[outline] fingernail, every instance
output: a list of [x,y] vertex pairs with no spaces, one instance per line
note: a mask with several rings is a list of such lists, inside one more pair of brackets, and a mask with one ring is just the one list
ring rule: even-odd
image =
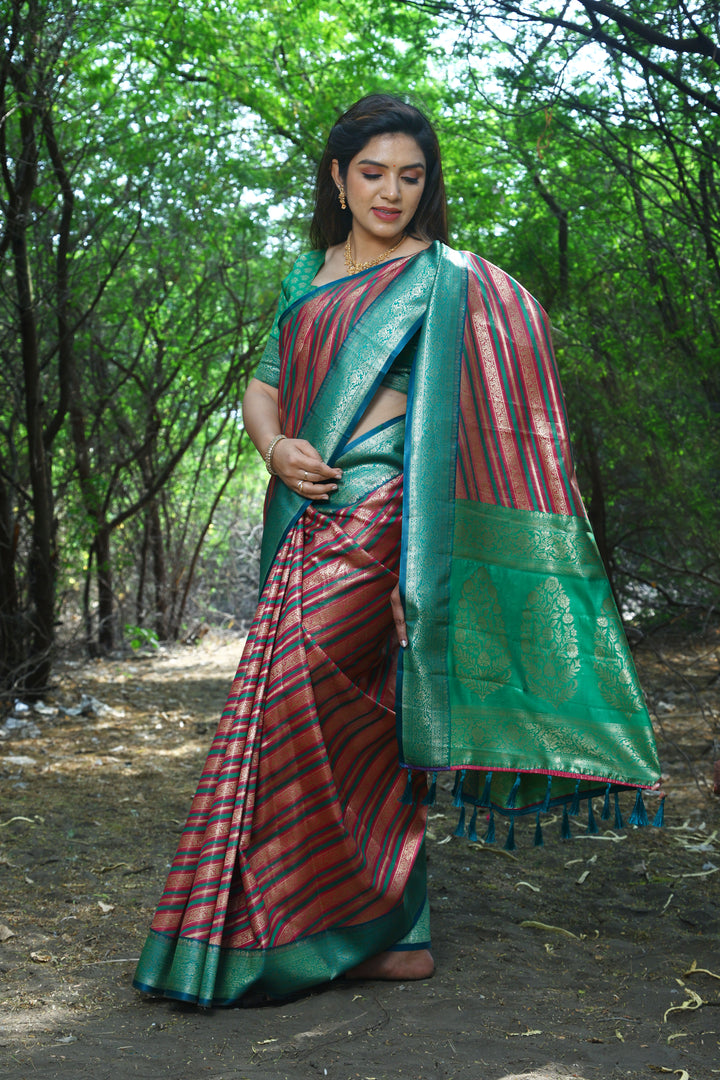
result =
[[332,485],[331,488],[332,492],[333,491],[337,490],[337,485]]
[[325,501],[329,498],[328,494],[323,494],[322,496],[321,494],[321,499]]
[[400,644],[403,648],[407,648],[408,643],[407,640],[403,639],[401,639]]

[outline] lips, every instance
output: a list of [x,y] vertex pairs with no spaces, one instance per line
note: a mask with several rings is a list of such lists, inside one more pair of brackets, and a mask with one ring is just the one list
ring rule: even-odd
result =
[[401,210],[379,207],[373,207],[372,212],[382,220],[389,221],[395,221],[400,216]]

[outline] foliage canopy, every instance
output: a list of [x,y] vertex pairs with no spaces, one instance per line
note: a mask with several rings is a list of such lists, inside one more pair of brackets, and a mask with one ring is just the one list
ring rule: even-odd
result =
[[[10,0],[0,18],[0,155],[2,171],[0,241],[0,677],[6,686],[38,693],[47,682],[58,620],[79,613],[86,649],[110,651],[125,622],[163,639],[187,635],[192,589],[203,582],[224,610],[237,604],[236,586],[221,571],[233,562],[234,506],[260,482],[237,418],[242,391],[263,347],[279,280],[304,242],[315,171],[327,127],[360,94],[382,89],[409,96],[435,118],[443,144],[454,241],[500,263],[540,296],[554,323],[588,509],[619,599],[627,612],[710,610],[720,591],[718,517],[720,366],[718,362],[720,258],[718,11],[713,3],[495,2],[479,6],[460,0],[271,1],[261,10],[242,1],[193,0],[169,6],[148,0]],[[211,558],[203,546],[224,521]]]

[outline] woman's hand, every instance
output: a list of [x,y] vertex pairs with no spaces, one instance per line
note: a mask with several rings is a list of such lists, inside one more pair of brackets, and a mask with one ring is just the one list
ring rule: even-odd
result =
[[399,643],[402,648],[406,648],[408,644],[407,637],[407,631],[403,606],[401,601],[399,583],[392,591],[390,599],[392,612]]
[[307,440],[285,438],[277,443],[272,454],[272,467],[277,476],[288,487],[305,498],[320,500],[327,500],[331,492],[337,490],[337,483],[342,477],[342,470],[326,465],[318,452]]
[[337,489],[337,483],[342,477],[342,470],[328,466],[314,447],[305,439],[277,438],[281,431],[278,408],[278,389],[253,377],[249,383],[243,401],[243,418],[246,429],[259,453],[265,458],[268,448],[272,445],[272,470],[284,484],[303,498],[326,500],[331,492]]

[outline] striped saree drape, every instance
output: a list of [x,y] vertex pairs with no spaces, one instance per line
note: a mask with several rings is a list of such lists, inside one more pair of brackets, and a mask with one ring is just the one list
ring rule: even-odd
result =
[[[309,440],[325,460],[343,467],[343,481],[328,502],[312,504],[274,480],[266,502],[259,608],[136,974],[136,987],[207,1005],[234,1003],[251,986],[277,997],[329,979],[389,946],[426,944],[427,916],[423,843],[427,772],[456,771],[456,805],[475,808],[468,835],[475,836],[478,806],[490,811],[489,841],[494,833],[493,814],[538,813],[562,805],[565,817],[596,794],[657,785],[659,770],[649,717],[577,487],[563,402],[545,314],[535,300],[505,273],[475,256],[434,244],[419,256],[390,262],[303,294],[280,318],[280,417],[284,433]],[[349,441],[392,361],[411,339],[418,341],[409,386],[407,417]],[[397,657],[388,597],[399,578],[410,645]]]
[[[286,489],[269,491],[264,547],[273,544],[256,616],[135,976],[137,988],[204,1005],[232,1005],[250,988],[278,997],[326,981],[388,947],[420,947],[429,945],[423,843],[426,809],[420,804],[426,787],[422,773],[414,780],[415,806],[402,802],[407,780],[399,762],[394,709],[397,654],[389,597],[399,577],[404,417],[346,443],[338,461],[345,473],[340,490],[326,503],[307,503]],[[317,406],[317,390],[332,367],[347,325],[358,319],[370,300],[367,293],[341,288],[325,290],[320,306],[314,293],[286,324],[280,410],[283,431],[299,437]],[[286,496],[290,519],[273,532],[273,504]],[[333,411],[326,422],[338,423]]]

